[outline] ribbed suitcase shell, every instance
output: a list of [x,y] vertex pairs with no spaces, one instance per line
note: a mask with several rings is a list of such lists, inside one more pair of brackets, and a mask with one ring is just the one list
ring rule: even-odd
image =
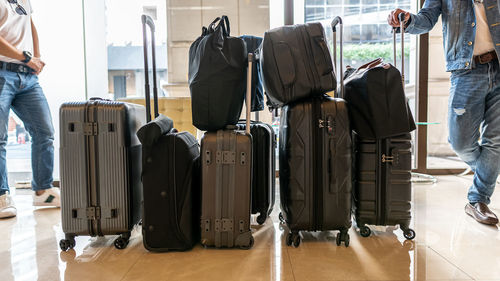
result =
[[[263,224],[272,211],[275,201],[276,169],[276,155],[275,151],[277,143],[276,136],[271,125],[257,121],[251,121],[251,130],[250,128],[253,143],[252,148],[253,152],[252,187],[252,214],[260,213],[257,219],[258,224]],[[246,129],[245,121],[240,121],[238,124],[239,129],[244,130]]]
[[282,111],[281,118],[279,144],[280,152],[279,156],[280,164],[280,192],[283,218],[296,238],[299,231],[341,230],[343,236],[347,235],[347,231],[351,226],[352,148],[348,114],[345,102],[340,99],[333,99],[328,97],[316,98],[285,106]]
[[400,225],[403,231],[408,229],[411,219],[411,135],[407,134],[396,137],[376,140],[362,138],[353,133],[355,148],[356,178],[354,186],[355,208],[355,216],[358,227],[362,227],[366,225]]
[[206,132],[201,140],[202,170],[202,206],[201,229],[201,242],[204,246],[227,247],[238,247],[246,249],[253,247],[253,238],[250,227],[252,147],[252,137],[243,131],[229,130],[219,130],[218,132]]
[[[136,136],[137,129],[145,123],[145,107],[120,102],[97,100],[92,100],[87,102],[75,102],[63,104],[60,109],[60,170],[62,209],[62,227],[66,236],[85,235],[98,236],[129,233],[132,228],[140,219],[140,203],[142,199],[142,194],[140,177],[141,169],[141,146]],[[88,219],[88,207],[100,207],[100,218]],[[86,127],[87,123],[96,123],[98,127]],[[92,212],[91,216],[99,213]]]

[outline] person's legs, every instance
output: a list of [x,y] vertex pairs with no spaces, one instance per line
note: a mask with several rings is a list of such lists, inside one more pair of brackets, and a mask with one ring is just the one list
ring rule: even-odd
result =
[[38,83],[38,79],[36,75],[31,75],[21,74],[23,88],[16,96],[12,103],[12,109],[23,121],[28,132],[30,133],[32,141],[32,169],[33,173],[32,188],[35,192],[52,188],[54,157],[54,149],[53,145],[54,137],[54,131],[49,107],[41,87]]
[[[473,183],[468,192],[468,198],[469,202],[466,206],[465,211],[479,222],[487,224],[498,224],[498,219],[494,213],[490,211],[487,205],[493,192],[500,167],[500,115],[500,90],[496,85],[496,78],[498,71],[498,62],[488,64],[478,65],[471,70],[460,71],[453,73],[451,78],[452,86],[450,91],[449,114],[449,141],[458,156],[469,165],[474,172]],[[481,144],[477,143],[481,137]]]
[[10,191],[9,190],[7,175],[6,154],[6,148],[8,136],[8,132],[9,114],[12,101],[15,94],[17,90],[17,86],[19,85],[19,78],[16,73],[3,70],[0,70],[0,196]]
[[471,70],[461,70],[452,72],[448,112],[449,141],[453,149],[461,159],[469,165],[474,172],[476,169],[476,162],[480,155],[481,148],[478,142],[480,135],[479,129],[484,119],[485,99],[489,88],[488,69],[487,65],[479,65]]
[[0,218],[8,218],[16,216],[17,212],[14,202],[10,196],[7,176],[6,155],[6,147],[8,136],[8,131],[9,115],[11,103],[19,85],[19,78],[16,73],[3,70],[0,70]]
[[498,70],[498,63],[493,64],[489,64],[490,90],[486,96],[485,100],[484,119],[481,129],[481,139],[480,154],[476,161],[476,167],[472,186],[469,191],[468,198],[471,203],[480,202],[488,204],[495,188],[497,178],[500,171],[500,85],[496,83],[500,81],[500,74]]

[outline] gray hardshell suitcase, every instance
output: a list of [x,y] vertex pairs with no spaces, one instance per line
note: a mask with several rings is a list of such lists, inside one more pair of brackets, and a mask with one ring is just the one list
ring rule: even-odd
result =
[[75,246],[75,236],[82,235],[98,236],[111,235],[121,235],[114,242],[115,248],[122,249],[127,246],[131,230],[140,220],[140,203],[142,199],[141,170],[141,146],[136,135],[138,128],[145,124],[145,110],[143,106],[94,98],[86,102],[72,102],[63,104],[60,109],[60,177],[62,205],[62,227],[66,237],[60,241],[60,248],[64,251],[71,249]]
[[202,206],[201,229],[201,242],[204,246],[227,247],[238,247],[244,249],[250,249],[254,242],[250,226],[251,200],[252,158],[252,138],[250,134],[250,90],[251,72],[253,56],[249,54],[248,80],[246,104],[247,108],[247,118],[246,131],[232,130],[228,129],[205,133],[201,141],[202,169]]

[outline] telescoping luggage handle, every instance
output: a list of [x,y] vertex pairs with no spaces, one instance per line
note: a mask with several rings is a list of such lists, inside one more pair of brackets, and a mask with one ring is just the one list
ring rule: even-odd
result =
[[149,75],[147,38],[146,25],[150,26],[151,34],[152,56],[152,63],[153,85],[154,111],[155,118],[159,116],[158,109],[158,91],[157,86],[156,65],[155,42],[155,35],[154,37],[155,29],[155,25],[152,18],[147,15],[142,15],[143,35],[144,59],[145,82],[145,86],[146,114],[147,122],[151,121],[150,95]]
[[252,80],[252,73],[254,54],[249,52],[248,57],[248,63],[247,78],[247,82],[246,101],[245,99],[246,107],[246,126],[245,130],[247,134],[250,134],[250,123],[251,115],[250,117],[251,111],[251,100]]
[[405,84],[404,65],[404,43],[405,21],[404,22],[405,14],[403,13],[399,13],[398,18],[400,23],[400,27],[393,27],[393,53],[394,65],[396,68],[397,56],[396,34],[401,32],[401,68],[400,70],[402,78],[402,82],[403,88]]
[[[344,91],[343,58],[343,26],[342,19],[339,15],[333,19],[331,23],[331,27],[333,32],[333,44],[334,48],[333,53],[333,57],[335,69],[335,74],[339,73],[341,83],[340,84],[340,93],[337,94],[338,97],[343,98],[344,98]],[[337,46],[336,39],[337,39],[336,32],[337,29],[336,26],[339,25],[340,35],[339,34],[340,52],[339,67],[337,70],[337,53],[336,55],[337,50]]]

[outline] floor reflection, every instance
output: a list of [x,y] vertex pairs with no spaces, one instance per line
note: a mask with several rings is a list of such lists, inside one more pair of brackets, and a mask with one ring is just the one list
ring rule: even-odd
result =
[[[16,195],[15,199],[19,210],[17,218],[0,221],[0,264],[0,280],[186,280],[446,280],[455,279],[468,280],[479,279],[492,280],[500,278],[500,269],[498,255],[500,251],[500,232],[498,228],[480,225],[464,214],[463,209],[469,178],[440,177],[437,185],[419,185],[414,187],[414,210],[413,227],[417,234],[416,241],[406,241],[400,229],[392,227],[372,227],[372,236],[365,238],[360,236],[355,226],[350,231],[351,242],[348,248],[334,245],[336,232],[302,232],[302,243],[298,248],[288,247],[285,243],[287,228],[279,223],[278,210],[274,211],[270,219],[262,226],[254,225],[255,246],[250,250],[227,249],[223,250],[205,249],[199,245],[187,252],[151,253],[143,248],[140,229],[134,229],[128,248],[121,250],[113,248],[114,236],[91,238],[87,236],[77,237],[75,250],[61,252],[58,247],[58,240],[64,237],[61,228],[59,209],[34,209],[31,205],[31,197],[28,193]],[[491,208],[500,213],[500,198],[495,197]]]

